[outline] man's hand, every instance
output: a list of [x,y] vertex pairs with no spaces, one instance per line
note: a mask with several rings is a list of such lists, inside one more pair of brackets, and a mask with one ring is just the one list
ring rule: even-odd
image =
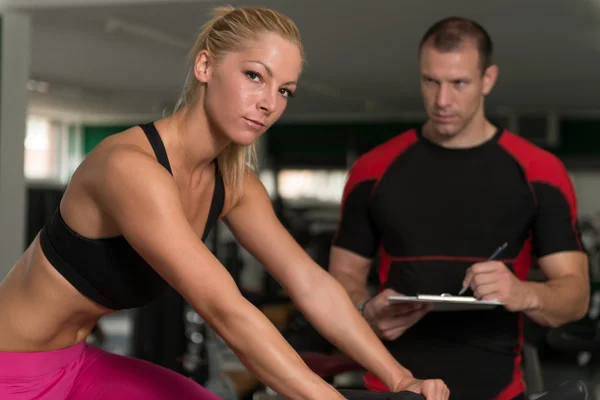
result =
[[364,317],[377,335],[382,339],[391,341],[397,338],[401,335],[409,328],[419,321],[432,307],[428,305],[406,303],[394,304],[390,304],[386,298],[400,294],[391,289],[385,289],[376,296],[368,301],[365,306],[363,312]]
[[392,392],[409,391],[423,395],[428,400],[448,400],[449,398],[450,391],[442,380],[435,379],[429,380],[420,380],[412,378],[404,378],[397,386],[393,388]]
[[491,261],[474,264],[468,269],[463,284],[464,287],[470,287],[473,291],[475,297],[481,300],[496,300],[502,302],[507,310],[515,312],[528,310],[535,307],[531,294],[525,282],[516,277],[513,273],[504,263],[496,261]]

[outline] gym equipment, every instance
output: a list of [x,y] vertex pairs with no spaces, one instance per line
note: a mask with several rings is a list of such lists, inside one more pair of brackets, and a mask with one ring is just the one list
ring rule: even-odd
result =
[[[597,382],[600,371],[598,360],[600,353],[600,223],[600,214],[593,218],[587,218],[579,221],[583,244],[588,253],[591,284],[591,292],[590,307],[587,315],[581,320],[555,328],[548,328],[537,325],[531,322],[526,322],[526,341],[529,332],[529,342],[533,345],[524,347],[525,374],[527,381],[527,390],[530,400],[538,399],[540,394],[544,392],[544,383],[541,364],[548,365],[553,365],[559,368],[564,365],[569,365],[577,378],[582,377],[590,382]],[[539,277],[535,280],[543,281],[544,277]]]
[[222,350],[219,345],[219,338],[213,330],[207,327],[206,343],[208,363],[208,379],[204,385],[209,390],[220,397],[227,400],[238,400],[238,395],[237,390],[232,380],[228,377],[222,374],[223,369]]
[[537,396],[537,400],[590,400],[590,396],[589,391],[586,384],[582,381],[573,381],[564,383],[557,389],[550,392],[547,392],[538,397]]
[[223,368],[223,359],[222,355],[226,346],[216,334],[194,310],[187,304],[185,313],[186,325],[185,335],[187,340],[186,351],[183,357],[183,362],[184,374],[189,377],[220,397],[227,400],[238,400],[237,390],[231,379],[222,374]]
[[186,349],[182,359],[183,373],[203,386],[209,377],[209,363],[206,344],[206,325],[203,319],[188,305],[186,305],[185,318],[185,327]]
[[526,340],[523,345],[523,353],[524,375],[526,383],[526,394],[528,399],[533,400],[545,392],[544,385],[541,363],[540,362],[537,348]]
[[[160,297],[151,303],[134,310],[133,319],[133,330],[131,342],[131,352],[130,356],[151,362],[185,375],[182,359],[189,348],[190,337],[186,337],[186,322],[189,326],[190,321],[186,319],[187,302],[174,288],[168,287]],[[219,228],[218,222],[206,239],[206,244],[216,257],[218,253],[217,238]]]
[[[537,400],[590,400],[590,396],[586,384],[582,381],[575,381],[571,382],[567,382],[562,385],[556,390],[542,394]],[[419,395],[412,392],[407,391],[392,393],[373,392],[361,390],[338,390],[347,400],[423,400],[424,396]],[[283,400],[283,397],[276,394],[264,392],[253,396],[253,400]]]
[[548,345],[553,349],[565,353],[577,355],[578,365],[583,366],[588,364],[593,356],[597,356],[600,352],[600,336],[597,327],[591,324],[567,324],[567,325],[549,330],[547,336]]
[[[338,390],[347,400],[424,400],[423,396],[407,391],[394,393],[372,392],[361,390]],[[255,394],[252,400],[282,400],[285,398],[276,394],[265,393]]]
[[579,222],[579,226],[581,234],[581,241],[588,254],[590,270],[590,278],[592,282],[600,280],[600,213],[598,213],[592,217],[582,218]]
[[101,348],[104,346],[107,338],[102,328],[99,324],[96,324],[92,329],[89,336],[86,338],[86,342],[88,345],[92,345]]
[[136,309],[133,316],[132,357],[145,360],[172,370],[179,373],[183,373],[181,357],[185,350],[185,324],[183,311],[186,303],[182,296],[174,289],[170,287],[159,298],[149,304]]

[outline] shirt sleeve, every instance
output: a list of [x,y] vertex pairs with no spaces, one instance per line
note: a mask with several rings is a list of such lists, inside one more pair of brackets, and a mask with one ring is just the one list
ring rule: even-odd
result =
[[349,174],[343,193],[341,207],[340,220],[338,224],[338,228],[333,240],[333,245],[347,250],[366,258],[373,258],[378,250],[380,239],[380,233],[370,213],[370,202],[371,194],[377,182],[377,177],[370,173],[369,164],[359,159],[352,168]]
[[533,242],[535,254],[538,258],[555,253],[565,251],[584,251],[578,226],[578,216],[576,195],[570,178],[564,165],[556,158],[552,157],[543,167],[543,172],[540,177],[531,183],[536,197],[537,205],[537,213],[533,225]]

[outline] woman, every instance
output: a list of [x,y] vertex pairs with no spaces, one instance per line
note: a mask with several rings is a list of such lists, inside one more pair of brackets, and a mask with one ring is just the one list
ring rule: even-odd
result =
[[192,50],[186,87],[174,114],[155,123],[135,127],[106,139],[86,158],[72,177],[60,207],[0,285],[0,398],[7,399],[92,399],[216,399],[212,394],[185,377],[146,362],[104,352],[85,343],[85,339],[99,318],[116,310],[141,306],[155,299],[168,284],[177,290],[227,343],[247,367],[267,385],[288,398],[319,399],[340,399],[340,394],[311,372],[265,316],[242,297],[230,275],[198,238],[204,238],[218,217],[224,220],[240,242],[276,277],[309,320],[324,336],[386,382],[393,391],[409,389],[436,400],[448,398],[448,390],[440,381],[417,381],[390,356],[350,302],[342,287],[305,254],[276,219],[266,192],[260,181],[246,165],[246,155],[254,151],[253,143],[280,117],[296,88],[303,61],[303,49],[296,26],[284,16],[267,9],[248,8],[242,9],[218,8],[215,17],[202,30]]

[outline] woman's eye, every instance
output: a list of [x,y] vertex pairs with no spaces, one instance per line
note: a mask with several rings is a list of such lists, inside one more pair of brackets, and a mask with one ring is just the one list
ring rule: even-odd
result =
[[260,74],[257,73],[253,71],[247,71],[245,74],[250,80],[255,82],[259,82],[261,77]]
[[291,90],[287,89],[283,88],[285,89],[281,89],[280,91],[284,97],[288,98],[292,98],[294,97],[294,93]]

